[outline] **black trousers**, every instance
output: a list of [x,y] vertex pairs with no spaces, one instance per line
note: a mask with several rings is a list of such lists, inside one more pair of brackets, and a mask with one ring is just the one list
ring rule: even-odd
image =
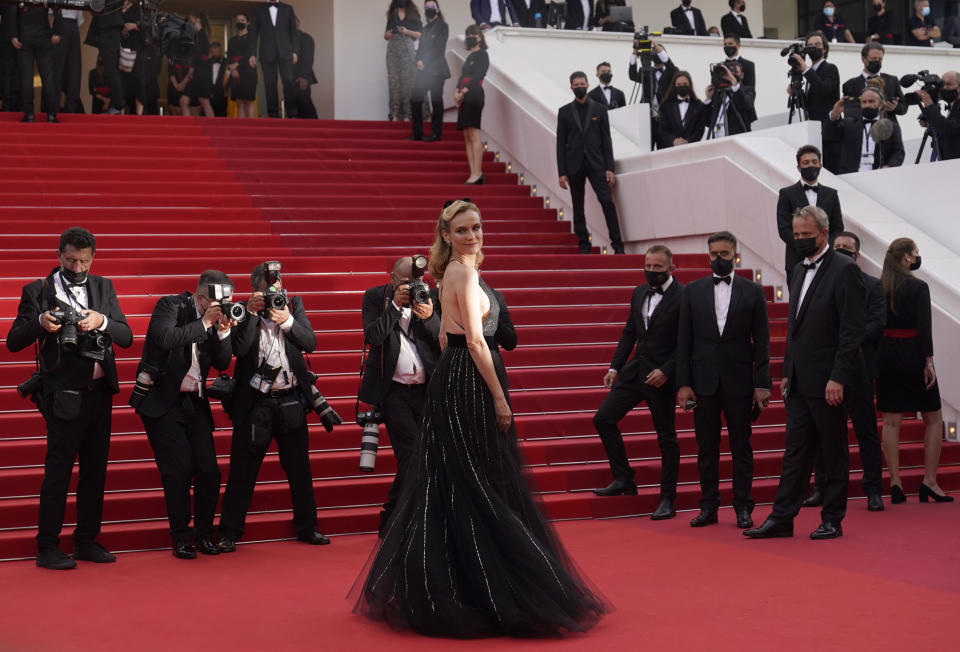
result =
[[632,409],[642,401],[646,402],[650,410],[661,453],[661,498],[675,499],[679,470],[679,448],[675,426],[675,388],[670,382],[658,389],[645,384],[642,373],[638,378],[627,381],[617,380],[594,417],[593,422],[602,441],[609,460],[612,474],[615,480],[633,481],[634,473],[629,464],[622,436],[617,424]]
[[51,113],[57,113],[59,102],[59,91],[56,87],[57,78],[54,73],[54,47],[49,39],[43,37],[23,42],[22,48],[17,51],[17,59],[21,83],[21,100],[24,113],[29,114],[34,113],[33,73],[35,60],[42,80],[42,105]]
[[752,431],[750,417],[752,406],[752,396],[729,396],[721,393],[713,396],[697,395],[697,405],[694,409],[694,421],[698,452],[698,466],[702,496],[700,502],[700,510],[716,510],[721,504],[719,489],[719,448],[721,437],[721,412],[726,421],[730,448],[733,464],[733,505],[736,510],[753,510],[755,503],[751,495],[754,464],[750,439]]
[[[845,405],[857,437],[863,471],[861,487],[867,496],[882,494],[882,453],[880,436],[877,425],[877,414],[874,402],[874,384],[871,382],[858,384],[849,388],[850,392]],[[826,476],[824,472],[822,456],[818,454],[815,464],[815,490],[824,493],[826,486]]]
[[585,185],[588,178],[602,208],[612,245],[615,250],[622,248],[622,244],[619,220],[610,189],[607,183],[604,170],[587,170],[585,166],[580,172],[569,176],[569,180],[573,206],[573,218],[574,230],[579,240],[581,249],[589,247],[589,231],[587,230],[584,205],[585,197]]
[[0,96],[3,102],[3,112],[21,111],[20,85],[19,70],[17,61],[16,50],[9,41],[3,40],[0,44]]
[[223,93],[219,92],[215,92],[210,99],[213,110],[216,117],[226,117],[228,104],[227,96]]
[[74,545],[92,542],[100,534],[111,427],[111,393],[103,380],[95,383],[93,389],[83,391],[80,414],[76,419],[65,421],[52,416],[52,396],[46,402],[47,447],[44,466],[44,476],[40,492],[37,544],[40,551],[57,548],[64,519],[68,490],[75,461],[79,461],[79,476],[76,491],[77,524],[73,534]]
[[67,113],[85,113],[80,98],[82,73],[81,66],[81,42],[76,20],[63,19],[63,33],[61,42],[54,46],[54,73],[56,78],[55,85],[58,102],[62,91],[65,95],[65,99],[62,110]]
[[786,441],[781,476],[770,519],[780,522],[791,521],[798,513],[809,483],[810,474],[818,451],[822,451],[823,469],[825,476],[824,501],[821,513],[823,522],[839,524],[845,515],[849,480],[849,453],[846,428],[846,414],[843,406],[829,406],[823,398],[812,398],[789,395],[785,400],[787,412]]
[[[180,393],[166,414],[159,418],[141,417],[160,472],[172,539],[176,543],[189,543],[194,538],[211,538],[213,534],[213,522],[218,501],[221,475],[218,465],[212,432],[214,427],[212,415],[207,399],[188,393]],[[194,528],[190,528],[191,510],[191,486],[193,490]]]
[[266,99],[267,103],[268,117],[279,118],[280,114],[278,87],[278,78],[282,83],[284,91],[284,100],[288,119],[296,116],[297,106],[293,73],[293,64],[289,61],[283,61],[265,62],[261,60],[260,63],[263,73]]
[[119,56],[121,37],[121,30],[117,28],[102,29],[98,32],[99,44],[99,53],[103,63],[105,79],[111,90],[111,100],[110,107],[120,110],[124,107],[125,95],[119,68]]
[[[305,414],[297,425],[285,423],[280,410],[281,400],[269,397],[257,396],[251,415],[262,414],[264,419],[260,427],[268,428],[271,439],[276,441],[281,465],[287,477],[293,508],[293,527],[297,535],[311,532],[317,528],[316,504],[309,458],[309,437]],[[255,445],[251,443],[253,420],[261,417],[250,417],[234,422],[230,459],[230,469],[223,502],[219,531],[220,536],[239,540],[244,532],[246,516],[249,510],[261,465],[269,446],[269,440],[262,444]]]
[[431,130],[433,136],[438,137],[442,136],[443,114],[444,116],[443,94],[444,78],[434,75],[427,75],[419,71],[416,76],[411,94],[412,136],[423,137],[423,102],[427,94],[430,94],[432,107],[431,118]]
[[426,395],[426,384],[406,385],[394,381],[387,395],[381,403],[380,407],[397,463],[397,473],[388,493],[387,500],[380,514],[380,531],[384,528],[395,506],[420,434]]

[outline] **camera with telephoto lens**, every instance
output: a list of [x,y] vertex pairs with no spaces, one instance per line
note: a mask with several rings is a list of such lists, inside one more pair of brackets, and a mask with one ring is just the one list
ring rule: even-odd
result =
[[137,370],[137,375],[135,385],[131,395],[127,403],[136,410],[140,405],[144,399],[163,375],[163,370],[146,363],[141,362]]
[[39,372],[34,372],[28,380],[17,386],[17,391],[21,398],[29,398],[35,402],[36,402],[35,396],[39,395],[42,390],[42,384],[41,377]]
[[225,284],[208,284],[208,288],[207,295],[208,299],[218,301],[221,309],[222,314],[228,315],[233,320],[237,322],[241,322],[246,318],[247,314],[246,306],[242,303],[230,301],[234,290],[232,286]]
[[414,255],[412,258],[412,276],[413,280],[409,283],[409,293],[411,304],[424,304],[430,302],[430,292],[429,288],[422,278],[427,268],[427,257],[420,255]]
[[795,54],[802,58],[808,56],[813,60],[816,55],[820,54],[820,48],[809,46],[802,42],[795,42],[780,50],[780,57],[788,57],[788,61],[792,68],[796,68],[800,65],[791,57]]
[[331,432],[335,426],[343,423],[342,419],[335,410],[331,407],[315,385],[318,375],[308,371],[311,382],[305,393],[308,402],[310,406],[320,417],[321,423],[327,432]]
[[[928,70],[922,70],[915,74],[909,74],[900,78],[899,82],[901,87],[908,88],[919,82],[922,84],[921,90],[929,94],[934,103],[938,102],[940,93],[943,85],[943,81],[941,77],[935,74],[931,74]],[[920,105],[922,102],[917,92],[912,92],[904,95],[904,101],[906,105]]]
[[725,61],[720,63],[710,65],[709,69],[711,77],[711,84],[715,90],[725,90],[730,89],[733,85],[727,77],[725,68],[730,70],[731,73],[734,73],[733,68],[730,67],[730,62]]
[[374,471],[379,442],[379,426],[383,421],[382,414],[376,406],[372,406],[369,410],[357,413],[356,422],[362,428],[361,451],[359,466],[360,471],[370,473]]
[[71,307],[60,307],[49,311],[56,324],[61,326],[59,337],[62,349],[65,351],[76,351],[78,347],[78,341],[79,337],[77,329],[77,324],[84,319],[84,315]]

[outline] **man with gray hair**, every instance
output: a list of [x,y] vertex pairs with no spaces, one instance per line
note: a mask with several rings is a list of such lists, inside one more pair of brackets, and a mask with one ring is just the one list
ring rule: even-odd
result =
[[935,102],[927,92],[922,90],[917,92],[921,102],[921,110],[922,116],[935,137],[938,160],[947,160],[960,158],[960,98],[958,98],[958,87],[960,87],[960,71],[948,71],[942,75],[943,84],[939,98],[947,104],[947,113],[945,117],[941,112],[939,102]]
[[793,272],[790,293],[787,342],[781,385],[787,412],[785,448],[780,482],[771,514],[760,527],[743,531],[750,538],[792,537],[793,520],[799,511],[806,492],[815,458],[820,452],[825,480],[821,525],[809,536],[813,539],[831,539],[842,535],[841,522],[845,515],[849,478],[849,452],[844,404],[846,388],[855,384],[864,372],[861,345],[865,330],[865,290],[861,272],[852,259],[835,253],[829,244],[829,218],[823,210],[812,205],[798,209],[793,221],[795,247],[804,258]]

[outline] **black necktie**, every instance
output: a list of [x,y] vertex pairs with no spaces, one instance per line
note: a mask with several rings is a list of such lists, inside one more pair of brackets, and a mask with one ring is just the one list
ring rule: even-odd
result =
[[713,282],[715,286],[722,282],[729,285],[733,282],[730,276],[725,276],[721,277],[717,276],[713,276]]

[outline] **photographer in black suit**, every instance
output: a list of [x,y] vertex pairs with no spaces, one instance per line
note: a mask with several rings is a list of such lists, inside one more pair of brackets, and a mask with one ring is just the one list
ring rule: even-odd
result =
[[626,99],[623,91],[612,86],[612,68],[609,62],[602,62],[597,67],[596,74],[600,84],[591,90],[587,97],[593,100],[604,105],[608,110],[626,106]]
[[712,275],[695,281],[686,286],[681,303],[676,357],[678,400],[681,409],[693,401],[694,423],[698,448],[698,465],[701,489],[700,513],[689,524],[695,528],[718,523],[721,414],[726,421],[733,464],[733,502],[737,525],[741,529],[754,526],[751,516],[755,503],[751,495],[753,476],[753,452],[750,444],[752,412],[765,409],[769,402],[772,385],[769,372],[769,327],[765,297],[762,286],[733,274],[737,240],[730,232],[718,232],[707,239]]
[[396,503],[408,463],[414,452],[421,426],[427,383],[440,353],[439,339],[440,317],[435,309],[435,290],[427,303],[411,303],[410,284],[413,280],[413,258],[405,257],[396,261],[388,284],[370,288],[364,294],[362,310],[365,343],[371,346],[366,358],[358,396],[359,400],[380,410],[397,463],[397,472],[380,515],[381,533]]
[[960,72],[954,71],[948,71],[942,75],[943,85],[938,99],[946,103],[947,115],[942,115],[939,102],[935,102],[925,90],[918,91],[918,95],[921,101],[921,114],[934,135],[937,149],[937,160],[948,160],[960,158],[960,97],[958,97],[958,86],[960,86]]
[[281,465],[287,477],[293,506],[293,527],[298,540],[310,544],[327,544],[331,541],[317,530],[316,504],[309,455],[309,435],[306,417],[314,376],[307,371],[305,355],[316,348],[316,336],[300,297],[288,297],[282,286],[279,262],[268,261],[255,267],[250,276],[252,294],[246,305],[249,317],[232,332],[236,385],[229,402],[229,413],[234,425],[230,456],[230,471],[224,495],[218,532],[220,552],[234,552],[242,535],[260,467],[271,441],[276,440]]
[[[646,83],[641,90],[641,103],[651,104],[651,114],[655,115],[660,104],[666,95],[671,85],[674,76],[678,69],[667,53],[666,49],[661,45],[651,40],[651,60],[654,69],[651,88]],[[645,83],[641,74],[638,42],[634,40],[634,48],[629,61],[628,74],[629,79],[636,83]]]
[[829,224],[827,214],[819,207],[807,206],[798,211],[793,221],[796,250],[806,258],[797,266],[791,282],[787,342],[781,385],[787,412],[785,448],[780,482],[771,514],[760,527],[744,531],[744,535],[753,538],[789,537],[793,535],[793,521],[799,510],[808,486],[810,473],[819,450],[823,464],[825,483],[821,525],[809,536],[813,539],[831,539],[842,535],[841,521],[845,515],[849,480],[849,453],[844,403],[863,372],[861,348],[865,327],[865,294],[862,274],[852,258],[834,253],[829,242]]
[[[679,467],[679,448],[675,426],[675,400],[676,364],[675,357],[680,309],[683,287],[673,276],[672,252],[665,245],[654,245],[646,251],[644,264],[646,283],[634,289],[628,317],[609,369],[602,382],[610,391],[593,420],[610,462],[613,481],[608,487],[594,490],[596,495],[607,496],[638,493],[633,471],[630,467],[618,422],[641,401],[645,401],[650,410],[661,453],[661,476],[660,503],[650,518],[658,521],[676,516],[675,501]],[[634,350],[634,357],[626,361]]]
[[110,13],[94,15],[88,30],[84,43],[98,49],[100,59],[103,63],[104,74],[107,85],[110,89],[110,106],[106,113],[111,114],[120,114],[125,104],[125,95],[119,69],[119,61],[120,47],[124,22],[122,11],[115,11]]
[[[806,47],[815,50],[811,55],[811,64],[807,64],[805,58],[795,53],[789,56],[795,70],[800,72],[806,81],[804,92],[804,100],[808,119],[822,121],[827,120],[831,109],[839,98],[840,82],[838,67],[826,60],[829,52],[829,45],[822,32],[813,32],[806,38]],[[787,88],[788,95],[793,91],[789,84]]]
[[751,131],[751,124],[758,119],[755,109],[756,90],[745,83],[743,69],[739,61],[733,60],[721,65],[722,77],[716,78],[717,84],[708,85],[705,91],[706,103],[712,103],[710,120],[707,125],[709,138],[715,138],[735,135]]
[[867,82],[872,79],[880,79],[883,83],[884,109],[888,118],[897,123],[897,116],[906,114],[908,107],[904,99],[902,89],[896,76],[881,72],[885,51],[884,46],[876,41],[865,44],[861,50],[861,60],[864,66],[861,74],[844,82],[841,95],[845,102],[844,113],[849,117],[855,117],[859,115],[860,107],[859,98],[861,93],[867,86]]
[[42,106],[47,112],[47,122],[58,122],[57,114],[60,102],[60,89],[57,85],[59,78],[54,69],[55,55],[54,48],[63,38],[63,24],[60,12],[56,11],[52,30],[48,17],[48,9],[44,7],[20,7],[13,5],[3,8],[2,34],[5,41],[10,42],[17,51],[16,56],[20,74],[22,107],[24,112],[21,122],[34,122],[34,64],[36,60],[42,83]]
[[[295,117],[296,103],[294,80],[294,66],[299,62],[298,53],[299,49],[296,17],[291,6],[277,0],[267,0],[254,8],[252,21],[249,27],[250,44],[254,46],[259,43],[258,55],[263,74],[268,113],[269,118],[280,118],[280,111],[277,81],[279,76],[283,86],[287,117]],[[250,56],[251,67],[256,63],[258,57]]]
[[[85,229],[74,227],[60,235],[58,254],[60,265],[46,277],[24,286],[17,314],[6,340],[7,349],[15,353],[37,343],[40,386],[29,392],[40,408],[47,424],[47,444],[43,481],[40,492],[37,566],[58,570],[74,568],[78,559],[101,563],[115,561],[115,557],[95,541],[101,529],[104,490],[111,430],[112,397],[119,389],[113,345],[125,348],[132,344],[133,336],[119,305],[113,285],[108,279],[89,274],[96,250],[95,237]],[[74,553],[73,560],[59,549],[59,535],[62,527],[73,466],[79,455],[80,463],[77,487],[77,526],[73,533]],[[79,320],[72,324],[66,315],[55,316],[51,311],[74,312]]]
[[838,174],[843,174],[903,165],[905,154],[900,127],[895,121],[891,120],[883,108],[886,104],[884,95],[870,84],[860,94],[860,110],[854,115],[841,116],[846,107],[843,98],[837,102],[823,126],[824,138],[839,142],[839,153]]
[[818,183],[818,178],[822,167],[820,150],[812,145],[806,145],[799,148],[796,154],[797,165],[801,178],[797,183],[780,189],[777,206],[777,225],[780,238],[785,244],[785,264],[788,286],[794,269],[803,257],[796,249],[793,233],[793,217],[800,208],[810,205],[819,207],[827,213],[829,221],[829,238],[831,242],[844,230],[841,207],[836,190]]
[[557,158],[560,188],[571,190],[574,230],[579,239],[580,253],[590,253],[591,248],[584,210],[585,182],[589,180],[604,213],[612,248],[617,253],[624,253],[616,208],[613,202],[611,191],[615,183],[613,150],[607,110],[603,105],[587,97],[588,82],[585,72],[577,71],[570,76],[571,88],[575,96],[574,101],[559,109],[557,127]]
[[[862,478],[862,488],[867,497],[867,507],[869,511],[883,511],[884,507],[881,496],[882,488],[882,465],[881,442],[877,424],[877,412],[875,406],[875,382],[879,373],[878,348],[886,323],[886,304],[880,279],[863,273],[866,295],[866,312],[865,333],[862,348],[865,363],[864,374],[850,390],[846,403],[846,408],[857,436],[863,473]],[[836,237],[832,246],[837,253],[847,255],[857,262],[860,257],[860,239],[855,233],[843,232]],[[827,481],[819,455],[815,465],[814,492],[803,502],[802,507],[822,506]]]
[[684,35],[707,36],[707,28],[702,13],[698,8],[692,7],[692,0],[681,0],[681,6],[672,10],[670,14],[672,26],[676,33]]
[[[214,540],[213,523],[218,501],[221,477],[213,438],[214,422],[207,395],[206,380],[211,366],[220,371],[227,370],[231,360],[231,327],[236,325],[221,309],[221,301],[229,301],[233,293],[233,283],[227,275],[217,270],[207,270],[200,275],[195,292],[165,296],[157,302],[149,323],[135,389],[130,401],[144,423],[162,481],[174,556],[181,559],[195,559],[197,550],[206,555],[218,554],[219,550]],[[191,528],[191,486],[193,490],[194,524]]]

